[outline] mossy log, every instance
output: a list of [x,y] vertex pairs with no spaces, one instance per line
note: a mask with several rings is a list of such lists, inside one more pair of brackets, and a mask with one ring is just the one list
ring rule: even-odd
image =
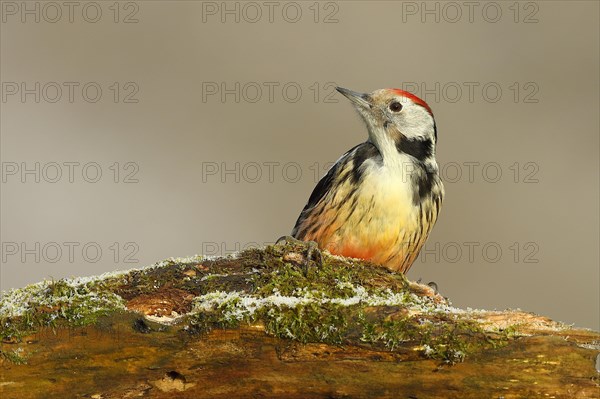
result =
[[0,398],[13,398],[377,398],[600,398],[600,333],[579,329],[523,311],[462,310],[454,307],[430,287],[405,280],[404,276],[365,262],[312,251],[305,244],[289,242],[222,258],[196,257],[163,261],[147,268],[87,278],[47,281],[6,293],[0,301]]

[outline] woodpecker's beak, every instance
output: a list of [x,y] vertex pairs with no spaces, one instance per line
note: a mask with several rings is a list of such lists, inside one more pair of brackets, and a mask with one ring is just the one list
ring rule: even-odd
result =
[[370,103],[371,99],[369,94],[356,92],[351,90],[340,87],[336,87],[336,90],[342,94],[350,100],[354,104],[359,108],[370,109],[372,104]]

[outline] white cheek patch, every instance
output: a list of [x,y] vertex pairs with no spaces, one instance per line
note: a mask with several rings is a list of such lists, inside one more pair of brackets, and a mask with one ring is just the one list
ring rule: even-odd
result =
[[409,138],[429,138],[433,139],[432,135],[434,130],[434,122],[433,118],[428,111],[419,105],[413,104],[411,103],[405,107],[403,116],[401,132],[403,135]]

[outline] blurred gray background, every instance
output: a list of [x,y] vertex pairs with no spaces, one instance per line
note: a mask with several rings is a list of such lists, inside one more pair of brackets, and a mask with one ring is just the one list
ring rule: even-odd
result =
[[202,253],[217,255],[271,242],[289,232],[318,179],[343,152],[366,139],[366,130],[349,103],[334,92],[334,84],[365,92],[387,87],[407,88],[427,100],[435,112],[439,135],[438,158],[448,193],[439,220],[423,252],[407,276],[435,282],[455,306],[497,309],[517,307],[580,326],[600,329],[599,255],[599,3],[590,1],[504,2],[426,2],[358,1],[320,2],[207,2],[193,1],[75,2],[71,9],[60,2],[2,2],[0,78],[2,82],[1,123],[2,189],[1,193],[2,291],[49,278],[89,275],[147,265],[164,258]]

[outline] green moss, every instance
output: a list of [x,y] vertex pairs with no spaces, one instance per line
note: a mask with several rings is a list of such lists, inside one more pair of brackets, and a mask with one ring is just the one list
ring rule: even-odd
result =
[[120,297],[109,291],[93,291],[85,284],[75,285],[65,280],[46,282],[11,291],[0,300],[0,340],[5,341],[19,341],[25,336],[35,332],[41,327],[57,327],[64,325],[71,327],[83,326],[95,323],[98,318],[123,309],[123,302]]
[[11,350],[6,351],[4,350],[0,350],[0,357],[14,364],[18,365],[23,364],[27,364],[28,357],[30,356],[25,354],[22,348],[18,348]]
[[278,337],[296,340],[303,343],[312,342],[321,342],[331,344],[341,344],[345,341],[352,316],[352,312],[349,308],[336,304],[318,304],[313,302],[308,304],[292,307],[278,308],[272,307],[262,311],[258,318],[264,320],[267,333]]
[[424,356],[453,363],[461,360],[467,355],[486,348],[504,345],[517,331],[509,329],[493,334],[484,332],[478,324],[466,321],[443,301],[426,296],[407,281],[404,276],[362,261],[344,259],[324,254],[320,265],[314,259],[306,260],[307,246],[300,242],[245,251],[235,257],[206,260],[197,257],[164,261],[150,268],[98,278],[77,281],[63,280],[42,283],[10,292],[0,300],[0,336],[2,340],[18,341],[41,327],[82,326],[97,323],[102,316],[122,310],[127,300],[164,290],[181,290],[195,295],[191,310],[182,323],[184,329],[194,332],[206,332],[213,328],[235,328],[245,323],[259,323],[264,325],[267,333],[278,337],[305,342],[321,342],[331,344],[366,344],[393,351],[402,347],[421,348]]
[[[235,327],[242,323],[262,323],[269,334],[302,342],[322,342],[330,344],[356,343],[361,342],[395,351],[399,346],[421,347],[424,356],[452,363],[462,361],[465,356],[488,347],[496,347],[505,344],[507,334],[491,336],[485,333],[477,323],[464,321],[458,316],[450,314],[444,304],[414,293],[405,277],[368,263],[325,256],[319,268],[311,261],[306,264],[302,261],[303,247],[275,245],[262,251],[240,254],[255,260],[259,258],[261,267],[248,274],[249,290],[231,291],[221,276],[207,276],[203,278],[209,290],[216,290],[215,295],[209,293],[199,297],[189,322],[196,331],[218,327],[222,328]],[[397,316],[408,313],[409,308],[415,316]],[[393,318],[387,317],[386,313],[394,314]]]
[[[188,318],[189,325],[192,326],[192,330],[196,332],[204,332],[209,331],[214,328],[234,328],[239,326],[240,322],[249,320],[246,318],[240,318],[232,316],[235,313],[240,301],[239,297],[235,296],[229,296],[224,300],[216,303],[209,309],[203,309],[203,311],[196,312]],[[218,294],[215,298],[219,298]],[[218,292],[224,294],[224,292]]]
[[344,261],[330,257],[325,257],[322,264],[318,267],[306,267],[279,259],[269,262],[271,266],[252,276],[252,281],[254,288],[254,294],[263,297],[267,296],[276,291],[285,296],[295,295],[301,291],[310,291],[317,295],[322,297],[346,299],[354,295],[353,287],[361,285],[370,293],[375,293],[390,289],[400,293],[408,288],[408,282],[402,274],[392,273],[382,268],[373,265],[345,260]]
[[508,341],[506,335],[492,337],[481,328],[477,323],[459,319],[450,319],[434,320],[421,318],[417,319],[408,317],[392,320],[383,320],[367,321],[365,317],[361,315],[360,319],[362,330],[361,341],[373,345],[382,344],[391,350],[404,343],[411,342],[422,347],[423,354],[429,358],[442,360],[449,363],[461,362],[468,355],[489,348],[494,348],[505,345]]
[[385,320],[367,321],[362,313],[359,319],[361,324],[361,334],[360,341],[374,345],[381,344],[393,351],[399,345],[405,342],[414,341],[418,336],[414,326],[410,323],[408,318],[402,318],[394,320]]
[[504,329],[498,332],[501,333],[508,341],[508,339],[512,339],[518,336],[519,327],[517,324],[513,324]]

